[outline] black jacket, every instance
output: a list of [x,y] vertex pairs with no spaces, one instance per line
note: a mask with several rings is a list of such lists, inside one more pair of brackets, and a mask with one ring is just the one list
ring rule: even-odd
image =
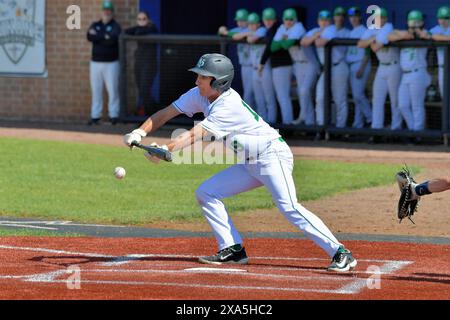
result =
[[288,51],[283,49],[275,52],[271,52],[271,44],[276,33],[281,23],[276,22],[267,32],[265,37],[266,47],[264,52],[261,58],[261,64],[264,65],[270,57],[271,61],[271,67],[273,68],[292,65],[292,60],[290,55]]
[[[111,62],[119,60],[119,36],[121,33],[121,27],[113,18],[109,23],[105,25],[101,20],[97,22],[92,23],[88,31],[87,36],[88,41],[93,42],[92,51],[92,61],[99,62]],[[89,30],[94,29],[97,33],[94,35],[90,34]]]
[[[156,61],[156,44],[148,43],[138,42],[138,46],[135,54],[136,58],[141,59],[151,59]],[[151,25],[143,27],[139,26],[132,27],[125,30],[125,34],[129,35],[142,36],[158,33],[158,29],[155,25],[151,24]]]

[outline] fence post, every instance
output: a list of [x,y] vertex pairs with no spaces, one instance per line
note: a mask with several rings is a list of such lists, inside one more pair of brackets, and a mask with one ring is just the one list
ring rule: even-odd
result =
[[120,65],[119,86],[120,108],[120,118],[121,120],[125,119],[126,115],[128,99],[127,96],[127,67],[126,50],[126,46],[127,42],[122,35],[119,39],[119,55]]
[[442,129],[444,142],[445,146],[449,146],[448,136],[449,130],[449,114],[450,106],[449,95],[450,85],[448,72],[449,68],[449,47],[447,44],[444,48],[444,59],[443,72],[444,76],[443,83],[443,95],[442,100],[443,98],[442,111]]
[[[325,131],[331,122],[331,75],[332,69],[331,71],[332,61],[332,46],[331,42],[328,42],[325,47],[324,50],[324,95],[325,93],[324,102],[324,123]],[[327,131],[326,133],[326,139],[328,140],[329,136]]]

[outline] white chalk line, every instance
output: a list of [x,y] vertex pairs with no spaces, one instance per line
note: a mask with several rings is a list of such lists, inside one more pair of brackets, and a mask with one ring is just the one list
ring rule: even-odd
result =
[[[357,294],[361,292],[364,288],[368,288],[367,281],[368,283],[368,279],[357,279],[346,285],[337,290],[337,293]],[[379,274],[391,275],[397,271],[408,265],[414,263],[410,261],[392,261],[387,263],[386,263],[379,268],[380,272]]]
[[17,224],[10,223],[8,224],[0,223],[0,226],[5,227],[17,227],[21,228],[36,229],[53,230],[53,231],[58,230],[57,228],[47,227],[31,226],[33,225]]
[[[73,221],[18,221],[0,220],[0,225],[5,225],[5,226],[9,225],[12,226],[14,225],[20,227],[28,227],[25,225],[45,225],[66,226],[73,226],[94,227],[98,227],[119,228],[127,228],[126,226],[114,225],[89,224],[73,223],[71,222]],[[56,228],[52,230],[59,230]]]
[[[367,279],[358,279],[336,290],[328,290],[300,288],[260,287],[256,286],[222,286],[202,284],[194,284],[154,282],[112,281],[83,280],[81,281],[87,283],[106,284],[151,285],[172,286],[195,287],[231,289],[268,290],[294,291],[307,292],[315,292],[345,294],[355,294],[360,292],[366,285]],[[143,255],[138,254],[123,256],[117,256],[94,253],[88,253],[76,252],[43,248],[23,247],[0,245],[0,249],[7,249],[60,254],[67,254],[94,257],[113,258],[114,260],[108,263],[117,263],[121,264],[126,263],[131,258],[133,260],[146,257],[177,258],[195,258],[198,256],[188,255],[147,254]],[[66,270],[60,270],[38,275],[20,276],[22,278],[26,278],[30,282],[52,282],[57,283],[66,282],[66,280],[56,280],[55,278],[66,272]],[[374,262],[389,261],[380,268],[380,274],[390,274],[413,262],[411,261],[397,261],[361,259],[360,261]],[[253,259],[272,260],[292,260],[297,261],[328,260],[320,258],[300,258],[278,257],[253,257]],[[316,279],[316,276],[299,276],[277,275],[271,275],[278,277],[305,277],[305,279]],[[319,272],[323,270],[301,268],[288,268],[299,271],[314,271]],[[371,273],[369,272],[353,271],[351,273]],[[350,278],[338,277],[339,280],[347,280]],[[282,268],[271,267],[271,269],[279,270]],[[163,270],[163,272],[172,271],[178,271],[176,270]],[[97,270],[105,271],[102,268]],[[124,270],[117,270],[123,273]],[[136,272],[133,269],[129,272]]]

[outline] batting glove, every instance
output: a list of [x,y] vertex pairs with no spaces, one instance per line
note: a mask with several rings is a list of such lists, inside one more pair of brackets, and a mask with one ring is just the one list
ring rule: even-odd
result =
[[125,144],[128,146],[131,146],[132,142],[135,141],[138,143],[140,143],[141,142],[143,137],[146,137],[147,133],[144,130],[140,129],[136,129],[130,133],[125,135],[123,139]]

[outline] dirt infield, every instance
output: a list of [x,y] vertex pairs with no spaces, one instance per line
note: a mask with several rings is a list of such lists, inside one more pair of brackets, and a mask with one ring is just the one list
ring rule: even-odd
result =
[[[416,226],[406,221],[399,225],[394,215],[398,194],[397,187],[393,181],[392,185],[350,192],[316,201],[304,202],[304,206],[316,213],[337,233],[391,234],[400,235],[450,237],[450,193],[445,193],[428,196],[421,202],[420,212],[415,218]],[[295,155],[301,158],[351,162],[372,162],[398,164],[400,169],[403,163],[422,166],[424,170],[416,179],[420,180],[449,173],[450,154],[444,146],[419,146],[383,145],[369,146],[365,144],[352,143],[297,141],[288,141]],[[104,126],[89,128],[85,126],[50,125],[46,126],[18,127],[11,125],[0,128],[0,137],[23,137],[37,139],[69,141],[122,146],[122,133],[130,131],[133,126]],[[271,210],[259,210],[242,215],[234,215],[233,220],[240,231],[270,232],[283,231],[295,231],[275,209]],[[191,223],[187,222],[177,223],[160,222],[148,226],[150,227],[197,231],[210,231],[209,227],[204,221]],[[148,141],[168,142],[169,132],[163,132],[155,137],[149,137]]]
[[346,242],[360,262],[355,270],[345,274],[330,273],[325,269],[329,262],[328,257],[309,241],[288,239],[251,239],[246,242],[251,264],[244,266],[209,267],[196,262],[197,256],[211,253],[215,248],[215,241],[199,238],[147,239],[69,238],[45,238],[16,237],[12,238],[0,238],[0,252],[3,260],[0,266],[0,299],[222,299],[450,299],[449,285],[450,281],[450,248],[444,245],[358,242]]

